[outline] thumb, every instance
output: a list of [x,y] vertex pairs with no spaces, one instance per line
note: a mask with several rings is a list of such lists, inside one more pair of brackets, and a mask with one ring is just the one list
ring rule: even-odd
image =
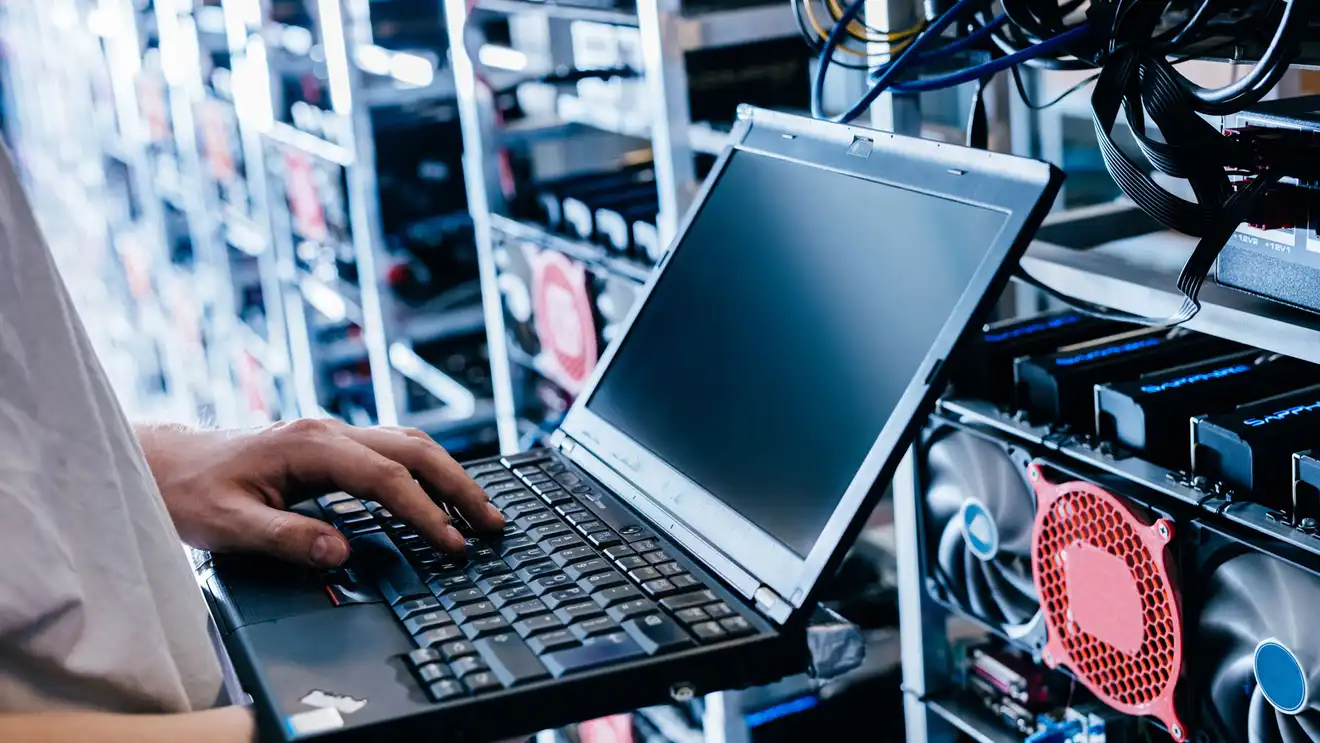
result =
[[349,557],[349,547],[344,537],[330,525],[306,516],[273,508],[257,501],[249,501],[236,516],[245,538],[243,547],[248,550],[270,554],[291,563],[324,568],[338,567]]

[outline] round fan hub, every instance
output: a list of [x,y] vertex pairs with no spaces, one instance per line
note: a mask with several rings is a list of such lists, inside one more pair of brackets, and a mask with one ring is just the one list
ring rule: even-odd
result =
[[998,527],[987,508],[979,499],[970,498],[962,504],[959,515],[962,531],[969,551],[981,561],[990,561],[998,554],[1000,541]]
[[1174,695],[1182,664],[1182,629],[1178,601],[1168,567],[1168,545],[1173,537],[1173,524],[1163,519],[1150,524],[1137,517],[1121,499],[1093,484],[1084,482],[1048,483],[1038,463],[1030,466],[1030,475],[1037,494],[1038,508],[1032,536],[1033,577],[1042,605],[1048,637],[1042,657],[1050,667],[1066,666],[1101,700],[1125,714],[1153,716],[1165,724],[1175,741],[1187,740],[1187,731],[1175,711]]
[[1294,715],[1306,709],[1309,692],[1307,679],[1303,667],[1293,652],[1278,640],[1272,638],[1262,641],[1256,648],[1253,659],[1253,671],[1259,687],[1269,703],[1282,713]]

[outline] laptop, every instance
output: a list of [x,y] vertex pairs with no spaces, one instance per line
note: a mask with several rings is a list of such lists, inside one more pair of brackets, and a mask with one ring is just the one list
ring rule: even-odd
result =
[[313,571],[257,556],[215,555],[197,569],[220,631],[268,740],[491,740],[725,689],[764,683],[804,670],[804,626],[823,580],[837,567],[882,493],[943,384],[945,359],[990,310],[1061,186],[1062,173],[1043,163],[743,106],[733,133],[673,244],[548,448],[464,465],[508,519],[505,533],[489,539],[473,534],[464,557],[440,555],[380,505],[340,493],[297,507],[333,523],[348,536],[353,554],[345,570]]

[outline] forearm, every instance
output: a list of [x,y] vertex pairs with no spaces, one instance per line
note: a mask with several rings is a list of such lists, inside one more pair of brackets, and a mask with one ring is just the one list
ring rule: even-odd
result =
[[0,740],[18,743],[177,743],[184,740],[190,743],[252,743],[255,739],[255,726],[249,710],[242,707],[228,707],[202,712],[167,715],[128,715],[69,711],[23,714],[0,714]]

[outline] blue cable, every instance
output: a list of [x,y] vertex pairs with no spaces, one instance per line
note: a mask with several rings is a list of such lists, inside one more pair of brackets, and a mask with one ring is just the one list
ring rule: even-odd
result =
[[894,84],[893,89],[898,92],[907,93],[919,93],[947,88],[979,80],[1014,66],[1028,60],[1052,53],[1086,37],[1090,32],[1090,25],[1084,25],[1041,42],[1021,51],[978,66],[936,77]]
[[[974,46],[991,35],[1001,27],[1007,23],[1009,19],[1007,15],[999,15],[988,23],[967,36],[955,40],[937,49],[921,53],[920,58],[922,62],[947,56]],[[873,78],[876,71],[872,71]]]
[[983,0],[961,0],[932,23],[895,59],[886,65],[879,77],[868,92],[848,110],[839,116],[827,117],[823,107],[824,81],[835,49],[839,46],[846,28],[858,16],[866,0],[855,0],[841,16],[820,52],[819,63],[812,99],[812,112],[814,117],[844,123],[851,121],[863,113],[890,85],[895,77],[918,58],[921,51],[936,38],[962,13]]

